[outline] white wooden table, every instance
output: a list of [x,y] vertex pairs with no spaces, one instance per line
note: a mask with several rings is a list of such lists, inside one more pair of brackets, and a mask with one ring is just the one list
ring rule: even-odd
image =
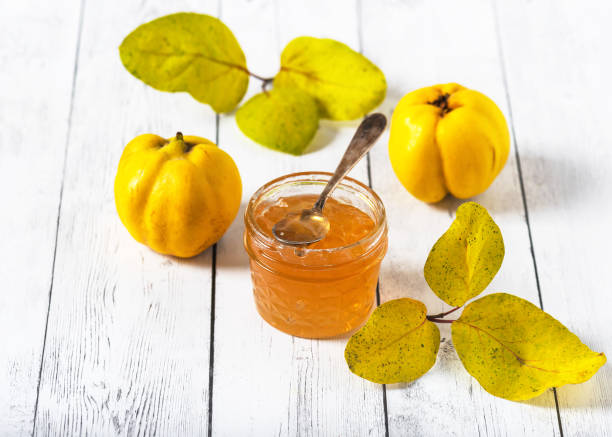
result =
[[[594,349],[612,355],[610,258],[612,214],[612,106],[610,102],[612,7],[608,1],[389,1],[182,0],[178,1],[6,0],[1,4],[0,69],[0,189],[2,194],[0,229],[0,435],[219,435],[226,436],[313,435],[604,436],[612,434],[612,372],[608,363],[588,383],[552,390],[530,402],[515,403],[490,396],[466,373],[452,347],[448,327],[441,326],[443,341],[435,368],[415,383],[383,387],[351,375],[342,357],[346,338],[322,341],[293,338],[270,328],[254,309],[246,254],[242,251],[243,210],[217,246],[188,261],[161,256],[132,240],[115,213],[112,186],[121,149],[132,137],[147,131],[170,137],[178,130],[211,138],[234,157],[243,177],[245,203],[256,188],[272,178],[298,170],[333,170],[357,123],[323,123],[308,154],[295,158],[254,145],[239,132],[232,115],[217,115],[185,94],[164,94],[142,84],[122,68],[117,49],[123,37],[139,24],[167,13],[185,10],[217,15],[235,32],[253,72],[274,75],[282,49],[295,35],[330,36],[362,51],[385,72],[390,89],[382,110],[389,115],[402,94],[422,86],[454,81],[488,94],[501,106],[511,126],[513,138],[510,160],[490,190],[475,199],[488,209],[502,229],[506,244],[506,260],[488,291],[509,291],[545,308]],[[448,226],[459,201],[449,198],[434,207],[418,202],[403,189],[391,171],[384,138],[352,175],[372,185],[387,205],[391,243],[380,276],[381,301],[408,295],[424,301],[432,314],[446,309],[425,284],[421,270],[431,245]],[[252,80],[249,95],[260,87]]]

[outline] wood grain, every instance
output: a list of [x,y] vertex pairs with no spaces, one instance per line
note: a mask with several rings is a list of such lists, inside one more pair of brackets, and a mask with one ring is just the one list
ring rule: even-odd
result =
[[[214,383],[212,432],[216,435],[384,435],[384,421],[381,388],[352,376],[345,366],[343,355],[346,338],[322,341],[293,338],[274,329],[261,319],[254,307],[247,257],[242,247],[243,223],[236,221],[219,244],[217,264]],[[246,54],[249,68],[264,76],[274,75],[278,69],[280,50],[294,37],[304,35],[334,37],[358,49],[355,3],[351,1],[332,2],[318,1],[283,2],[263,1],[223,2],[221,19],[234,31]],[[267,181],[290,172],[310,170],[334,170],[359,122],[341,123],[321,122],[321,128],[306,154],[296,157],[269,150],[246,139],[238,129],[233,118],[223,116],[220,125],[220,146],[231,153],[236,160],[244,181],[243,208],[253,192]],[[364,160],[350,175],[367,183],[367,166]],[[249,96],[259,91],[260,84],[252,80]]]
[[[609,226],[612,221],[612,207],[608,199],[612,198],[612,133],[608,127],[612,116],[612,109],[605,96],[612,70],[612,63],[608,54],[612,31],[608,24],[612,18],[612,7],[605,1],[584,3],[564,2],[522,2],[498,2],[497,11],[516,137],[523,173],[527,203],[544,309],[557,318],[594,350],[606,352],[609,358],[612,348],[612,338],[609,334],[609,309],[612,305],[612,287],[609,280]],[[612,372],[608,363],[587,383],[558,389],[561,422],[565,436],[589,436],[609,434],[612,427]]]
[[[161,93],[145,86],[122,68],[117,49],[123,37],[139,24],[179,8],[190,9],[204,5],[200,2],[167,5],[162,1],[127,4],[119,0],[107,2],[86,2],[76,83],[72,129],[69,139],[53,286],[35,429],[37,435],[204,435],[208,427],[208,374],[211,272],[211,251],[187,261],[158,255],[133,240],[117,218],[113,197],[113,181],[122,148],[133,136],[152,131],[170,138],[177,130],[215,138],[215,114],[186,95]],[[216,12],[214,3],[206,10]]]
[[[219,116],[187,95],[163,93],[144,85],[123,69],[117,49],[123,37],[141,23],[171,12],[195,11],[218,16],[232,29],[244,49],[250,70],[269,77],[278,71],[280,50],[294,37],[304,35],[336,38],[361,51],[385,71],[390,90],[381,110],[389,115],[402,94],[422,86],[454,81],[486,93],[500,105],[513,129],[512,153],[505,169],[487,192],[474,199],[486,207],[500,226],[507,246],[504,264],[487,292],[507,291],[539,304],[597,351],[611,352],[612,340],[608,333],[610,296],[607,228],[612,221],[612,158],[607,79],[612,73],[609,51],[612,11],[608,2],[498,1],[297,0],[238,0],[122,1],[62,0],[48,4],[27,0],[3,5],[0,79],[4,86],[0,117],[0,182],[5,207],[0,215],[0,282],[0,435],[88,435],[392,435],[525,435],[606,436],[612,428],[612,376],[608,364],[588,383],[552,390],[530,402],[515,403],[490,396],[464,370],[453,349],[448,326],[441,326],[443,340],[438,360],[431,372],[413,383],[382,387],[350,374],[343,359],[346,337],[320,341],[292,338],[267,325],[255,311],[246,254],[242,247],[244,205],[259,186],[280,175],[303,170],[333,170],[359,122],[323,122],[307,154],[298,158],[269,150],[250,141],[237,128],[233,114]],[[235,158],[244,182],[241,212],[216,248],[188,261],[161,256],[132,240],[115,213],[112,185],[122,147],[133,137],[147,131],[170,137],[178,130],[214,139]],[[447,309],[428,288],[421,271],[429,249],[451,222],[460,201],[450,198],[432,207],[415,200],[401,186],[390,167],[385,137],[350,175],[373,186],[385,201],[390,227],[390,247],[381,271],[381,301],[407,295],[424,301],[432,314]],[[247,98],[260,91],[260,82],[252,79]]]
[[[370,1],[363,4],[363,36],[364,52],[386,72],[390,92],[386,107],[388,112],[404,93],[425,86],[448,82],[456,82],[487,94],[508,114],[493,11],[489,4],[480,1],[454,2],[417,2],[403,3]],[[408,429],[416,435],[455,435],[460,436],[493,435],[559,435],[554,396],[551,391],[530,403],[515,403],[494,397],[485,392],[462,366],[453,348],[448,326],[441,326],[442,343],[436,365],[429,373],[413,383],[388,386],[387,393],[390,435],[404,435]],[[428,287],[423,277],[423,266],[430,248],[451,223],[455,211],[461,201],[449,198],[436,205],[428,205],[418,201],[405,191],[393,173],[386,148],[377,148],[372,153],[372,183],[386,205],[390,229],[390,247],[382,268],[380,287],[382,301],[407,296],[425,301],[430,313],[437,313],[447,309]],[[506,256],[499,274],[488,288],[488,292],[500,291],[511,292],[537,304],[539,300],[523,208],[516,162],[512,155],[505,168],[488,191],[474,199],[487,208],[502,230],[506,247]]]
[[[0,46],[0,82],[2,86],[2,103],[0,107],[0,190],[2,197],[0,217],[0,240],[2,244],[0,255],[0,279],[2,286],[0,299],[0,435],[30,435],[32,429],[52,274],[58,210],[71,100],[71,92],[79,23],[79,1],[68,0],[42,4],[31,0],[3,5],[0,21],[3,34]],[[22,32],[26,28],[35,28],[36,32]]]

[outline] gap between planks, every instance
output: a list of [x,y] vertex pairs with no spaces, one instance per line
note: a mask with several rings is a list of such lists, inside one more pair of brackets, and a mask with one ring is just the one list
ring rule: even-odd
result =
[[[212,435],[213,402],[214,362],[215,315],[216,293],[216,272],[217,244],[215,243],[212,248],[211,275],[211,297],[210,320],[209,360],[209,385],[208,389],[209,393],[208,402],[208,436],[211,437]],[[219,124],[220,118],[219,114],[215,114],[215,144],[219,145]],[[218,19],[221,15],[221,0],[219,0],[218,7]]]
[[[543,301],[537,263],[532,234],[523,176],[517,138],[514,125],[514,121],[506,68],[502,41],[501,36],[500,22],[498,16],[498,10],[496,0],[491,0],[495,29],[498,50],[502,80],[507,102],[509,125],[512,137],[512,144],[514,151],[516,163],[524,215],[526,224],[531,255],[540,308],[544,311]],[[564,437],[563,429],[556,387],[552,387],[560,435]]]
[[[355,0],[355,6],[357,30],[358,48],[359,53],[363,54],[363,25],[362,0]],[[389,437],[389,425],[387,401],[387,388],[386,384],[382,384],[382,397],[384,420],[385,437]],[[373,186],[371,159],[370,152],[368,152],[366,156],[366,161],[368,185],[371,189]],[[376,288],[376,305],[380,307],[381,301],[379,281],[377,281]],[[390,122],[388,122],[388,128],[390,128]]]
[[[214,351],[215,329],[215,304],[216,282],[216,259],[217,245],[213,245],[212,268],[211,301],[210,336],[209,384],[208,426],[208,436],[212,437],[213,400],[214,396]],[[362,13],[361,0],[355,0],[355,8],[357,28],[358,46],[359,53],[363,53]],[[386,385],[382,385],[382,396],[384,416],[385,437],[389,436],[388,416],[386,394]],[[370,154],[366,155],[368,187],[372,188],[372,174]],[[221,148],[220,137],[219,114],[216,114],[216,144]],[[222,19],[223,4],[223,0],[219,0],[217,18]],[[380,298],[379,285],[377,282],[376,291],[376,300],[377,306],[380,305]],[[274,1],[274,7],[277,18],[278,16],[278,2]],[[280,39],[277,31],[277,45],[280,53]],[[310,341],[319,342],[318,338]]]
[[78,70],[84,16],[85,0],[80,0],[80,6],[76,45],[71,87],[71,93],[68,114],[64,148],[61,182],[58,203],[53,255],[51,270],[51,275],[48,296],[47,310],[41,355],[36,392],[32,428],[32,437],[36,432],[36,427],[38,411],[40,389],[46,348],[50,309],[54,282],[58,240],[60,220],[66,170],[67,154],[71,132],[75,93]]

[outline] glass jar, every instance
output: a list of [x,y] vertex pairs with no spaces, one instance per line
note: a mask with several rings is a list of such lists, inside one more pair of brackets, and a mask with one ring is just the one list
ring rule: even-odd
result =
[[373,226],[364,237],[346,246],[321,249],[303,248],[285,245],[279,242],[261,228],[257,221],[258,208],[282,198],[304,195],[319,195],[332,173],[320,172],[305,172],[287,175],[274,180],[261,187],[250,199],[245,215],[244,245],[249,256],[255,302],[258,312],[270,324],[280,330],[292,335],[308,338],[326,338],[349,332],[362,324],[368,316],[375,303],[377,282],[381,262],[387,250],[387,225],[384,207],[379,197],[367,186],[351,178],[345,178],[332,193],[331,198],[343,204],[357,208],[372,220]]

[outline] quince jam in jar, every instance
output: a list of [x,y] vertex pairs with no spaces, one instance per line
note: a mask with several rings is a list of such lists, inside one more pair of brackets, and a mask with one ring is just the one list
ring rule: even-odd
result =
[[249,257],[255,302],[258,312],[270,324],[280,330],[292,335],[309,338],[326,338],[349,332],[362,324],[368,316],[375,302],[377,281],[381,262],[387,250],[387,228],[384,207],[380,199],[370,188],[350,178],[343,179],[326,202],[323,213],[330,222],[330,230],[323,240],[305,247],[288,246],[273,238],[272,227],[288,213],[312,207],[332,174],[321,172],[306,172],[284,176],[266,184],[253,195],[246,210],[244,244]]

